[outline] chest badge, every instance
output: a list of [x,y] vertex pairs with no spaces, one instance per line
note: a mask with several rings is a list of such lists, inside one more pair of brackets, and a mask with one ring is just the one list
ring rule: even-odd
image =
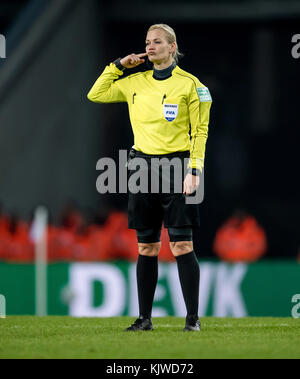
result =
[[163,110],[165,119],[170,122],[174,121],[177,118],[178,114],[178,104],[164,104],[164,106]]

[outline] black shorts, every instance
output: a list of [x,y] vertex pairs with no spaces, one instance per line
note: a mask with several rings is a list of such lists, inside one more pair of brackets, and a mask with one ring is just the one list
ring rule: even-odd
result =
[[[163,223],[166,228],[181,228],[188,227],[192,228],[200,226],[199,204],[186,204],[186,198],[183,194],[183,184],[185,172],[184,169],[185,164],[190,155],[189,151],[157,156],[151,156],[136,151],[132,149],[129,156],[128,163],[129,179],[140,170],[141,173],[141,168],[134,169],[130,166],[130,162],[135,158],[143,158],[148,164],[147,168],[143,167],[143,170],[146,170],[148,179],[147,193],[132,193],[129,185],[128,212],[128,225],[129,229],[160,229]],[[160,165],[158,173],[159,183],[158,193],[153,193],[151,186],[153,169],[150,164],[150,158],[165,158],[169,159],[180,158],[180,169],[182,169],[181,175],[182,179],[179,184],[182,186],[179,194],[178,192],[178,176],[175,177],[175,171],[174,167],[170,166],[170,174],[167,178]],[[163,184],[167,179],[171,190],[164,194],[163,188]],[[177,189],[175,188],[175,178],[177,184]]]

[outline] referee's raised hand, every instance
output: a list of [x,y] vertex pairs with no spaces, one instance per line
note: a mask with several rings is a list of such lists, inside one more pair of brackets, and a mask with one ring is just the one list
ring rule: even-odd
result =
[[145,62],[145,59],[142,58],[145,57],[149,54],[146,53],[136,54],[133,53],[121,59],[120,64],[126,68],[134,68]]

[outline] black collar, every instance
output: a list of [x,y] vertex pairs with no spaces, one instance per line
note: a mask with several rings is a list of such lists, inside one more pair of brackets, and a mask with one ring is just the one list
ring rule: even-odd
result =
[[158,70],[154,68],[153,69],[153,78],[157,80],[165,80],[171,77],[173,71],[176,66],[176,65],[175,61],[172,65],[167,68],[162,70]]

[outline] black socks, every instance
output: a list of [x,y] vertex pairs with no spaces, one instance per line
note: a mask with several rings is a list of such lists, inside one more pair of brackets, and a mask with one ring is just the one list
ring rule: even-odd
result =
[[[178,268],[179,277],[183,295],[187,310],[187,315],[196,319],[198,318],[199,296],[200,272],[199,265],[194,250],[193,252],[176,257]],[[137,263],[137,284],[139,304],[140,316],[150,319],[152,314],[152,308],[154,296],[158,278],[158,257],[151,257],[139,255]]]
[[139,302],[140,316],[147,318],[151,318],[153,301],[158,278],[158,257],[151,257],[139,255],[137,265],[137,280],[138,296]]
[[187,315],[198,319],[199,295],[200,273],[199,265],[195,254],[193,250],[192,252],[187,254],[176,257],[178,268],[179,277],[181,285],[183,295],[187,310]]

